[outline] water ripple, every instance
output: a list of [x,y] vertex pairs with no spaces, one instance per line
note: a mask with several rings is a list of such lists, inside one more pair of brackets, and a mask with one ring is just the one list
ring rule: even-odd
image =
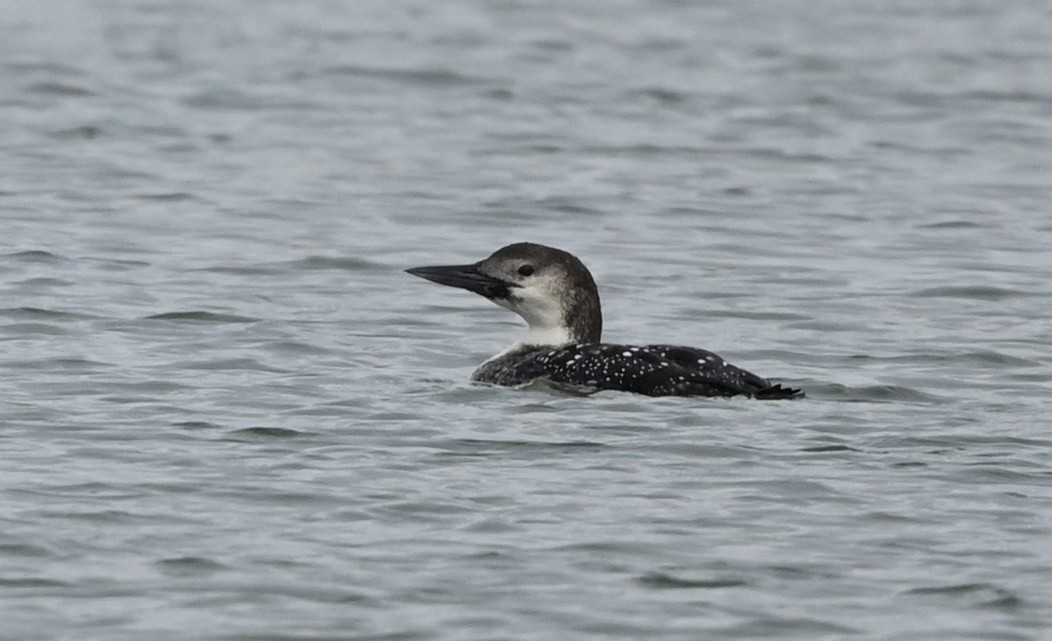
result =
[[[15,639],[623,639],[1037,639],[1049,626],[1052,500],[1048,301],[1052,157],[1048,130],[1052,41],[1041,3],[763,3],[657,1],[448,3],[230,2],[123,2],[8,3],[0,17],[0,102],[4,114],[0,252],[0,522],[0,637]],[[540,385],[520,390],[470,384],[471,370],[522,332],[522,322],[471,293],[409,281],[401,270],[417,264],[466,263],[521,239],[565,247],[586,260],[602,290],[606,337],[631,342],[689,341],[809,393],[800,403],[568,393]]]
[[243,316],[205,311],[179,311],[175,312],[167,312],[146,316],[143,320],[156,320],[179,321],[222,324],[229,323],[253,323],[258,322],[262,319],[247,317]]

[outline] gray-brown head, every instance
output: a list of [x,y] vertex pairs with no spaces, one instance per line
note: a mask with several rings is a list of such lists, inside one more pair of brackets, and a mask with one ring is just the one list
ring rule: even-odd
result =
[[441,284],[468,289],[520,315],[529,324],[530,334],[522,343],[533,344],[599,343],[601,337],[602,319],[598,290],[592,275],[579,259],[566,251],[534,243],[516,243],[501,248],[486,259],[470,265],[422,267],[405,270],[409,273]]

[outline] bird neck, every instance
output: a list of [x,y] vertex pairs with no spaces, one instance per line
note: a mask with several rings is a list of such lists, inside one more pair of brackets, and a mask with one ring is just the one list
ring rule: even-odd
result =
[[530,324],[527,334],[516,343],[515,347],[530,346],[557,346],[581,343],[599,343],[601,338],[601,317],[596,314],[581,314],[564,318],[558,324]]
[[597,291],[583,291],[565,301],[563,305],[563,324],[570,338],[570,342],[581,343],[599,343],[602,335],[602,321],[601,306]]
[[531,327],[526,335],[517,342],[516,346],[559,346],[579,342],[571,332],[569,327],[565,326],[558,326],[554,327]]

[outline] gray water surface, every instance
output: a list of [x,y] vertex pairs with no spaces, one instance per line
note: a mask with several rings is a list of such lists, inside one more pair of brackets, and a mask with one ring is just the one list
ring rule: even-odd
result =
[[[418,639],[422,640],[713,639],[1047,640],[1052,631],[1052,452],[1049,351],[1052,334],[1052,14],[1046,2],[598,2],[57,1],[0,5],[0,639]],[[469,385],[471,369],[523,331],[519,320],[472,294],[432,285],[401,272],[414,265],[471,262],[520,239],[571,249],[592,268],[603,294],[608,341],[684,343],[713,350],[741,366],[808,391],[803,402],[646,398],[609,392],[586,398]]]

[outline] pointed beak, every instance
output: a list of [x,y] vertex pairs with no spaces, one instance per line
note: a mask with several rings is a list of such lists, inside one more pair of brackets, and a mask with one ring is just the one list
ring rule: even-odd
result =
[[468,265],[446,266],[432,266],[418,267],[404,270],[408,273],[439,284],[466,289],[473,292],[489,298],[507,298],[509,291],[509,283],[486,275],[479,271],[479,263]]

